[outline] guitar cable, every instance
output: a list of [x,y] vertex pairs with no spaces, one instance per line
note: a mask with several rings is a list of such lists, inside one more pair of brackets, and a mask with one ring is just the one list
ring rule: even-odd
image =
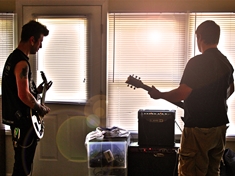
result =
[[181,132],[183,132],[181,128],[177,122],[176,120],[175,123]]

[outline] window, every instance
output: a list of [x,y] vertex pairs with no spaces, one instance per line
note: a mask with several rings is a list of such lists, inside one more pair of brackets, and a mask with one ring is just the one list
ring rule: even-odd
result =
[[[87,19],[84,15],[80,17],[39,17],[38,21],[47,26],[49,30],[49,34],[46,38],[45,36],[42,46],[38,53],[38,60],[37,71],[45,71],[44,72],[48,80],[53,80],[53,85],[50,91],[46,97],[46,101],[51,102],[78,103],[85,103],[87,99],[88,95],[88,91],[87,87],[88,81],[87,77],[88,39],[87,41],[88,33],[87,29],[88,25]],[[40,72],[37,75],[37,80],[41,80]]]
[[[125,82],[128,76],[134,74],[141,78],[142,82],[149,86],[154,85],[164,92],[171,89],[177,87],[181,78],[185,64],[185,55],[187,48],[186,42],[187,38],[187,15],[183,14],[164,14],[161,13],[157,14],[109,14],[109,33],[108,68],[108,111],[107,126],[118,126],[130,130],[137,130],[138,124],[137,113],[139,109],[176,109],[175,105],[172,104],[163,100],[154,100],[150,98],[146,91],[139,89],[135,89],[135,90],[128,88]],[[179,108],[177,108],[177,116],[181,116],[183,111]]]
[[[142,82],[149,86],[155,85],[160,91],[167,91],[178,87],[185,65],[190,58],[199,53],[195,44],[195,29],[201,22],[210,19],[215,20],[221,27],[221,39],[218,47],[228,58],[235,67],[235,53],[232,49],[235,42],[235,22],[234,14],[226,14],[218,13],[214,14],[202,13],[194,13],[190,14],[186,13],[147,13],[149,14],[140,13],[136,14],[132,13],[109,13],[108,42],[108,109],[107,126],[118,126],[130,130],[138,130],[138,117],[137,113],[139,109],[159,109],[176,110],[176,134],[180,134],[184,126],[180,117],[184,114],[182,109],[164,100],[154,100],[150,98],[146,91],[139,89],[134,90],[127,87],[125,83],[128,76],[133,74],[141,78]],[[235,114],[234,95],[228,101],[229,107],[230,127],[227,134],[235,134],[235,131],[231,131],[235,123]]]
[[[6,60],[9,55],[13,50],[15,46],[15,25],[14,21],[15,19],[15,15],[11,13],[0,13],[0,74],[2,75],[3,68]],[[1,83],[1,79],[0,77],[0,81]]]

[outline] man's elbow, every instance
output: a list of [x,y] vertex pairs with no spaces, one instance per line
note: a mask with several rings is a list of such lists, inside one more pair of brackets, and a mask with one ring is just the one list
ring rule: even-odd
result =
[[234,92],[234,83],[231,84],[230,93],[230,97]]
[[183,100],[187,99],[190,94],[191,94],[192,90],[192,88],[191,88],[185,84],[181,84],[183,85],[180,85],[179,89],[178,87],[180,99]]
[[18,92],[18,96],[19,98],[22,102],[26,102],[28,99],[28,98],[27,94],[22,92]]
[[227,98],[229,98],[234,92],[234,83],[231,83],[228,89],[227,94]]

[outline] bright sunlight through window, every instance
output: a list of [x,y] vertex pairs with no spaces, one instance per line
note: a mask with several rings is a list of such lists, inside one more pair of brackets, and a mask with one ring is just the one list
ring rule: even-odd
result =
[[[87,17],[66,18],[40,18],[39,16],[38,21],[47,26],[49,30],[49,34],[46,38],[45,36],[42,46],[38,53],[38,71],[44,71],[48,78],[53,81],[53,85],[50,90],[50,93],[47,94],[46,101],[57,102],[71,102],[75,103],[86,102],[87,98],[87,57],[88,53],[87,44]],[[40,81],[40,72],[38,72],[38,77]]]

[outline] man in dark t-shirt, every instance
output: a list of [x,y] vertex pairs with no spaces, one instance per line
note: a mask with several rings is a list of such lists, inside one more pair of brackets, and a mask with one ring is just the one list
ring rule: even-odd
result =
[[196,127],[207,128],[220,126],[228,123],[226,99],[227,99],[227,89],[229,85],[233,83],[233,78],[232,74],[233,72],[233,68],[225,56],[216,48],[208,48],[203,54],[196,56],[189,61],[186,67],[182,78],[180,84],[185,84],[191,88],[192,88],[192,92],[184,102],[185,115],[184,122],[186,127]]
[[204,176],[208,175],[213,176],[218,176],[220,171],[219,170],[220,162],[225,148],[226,126],[229,122],[227,114],[227,107],[226,100],[234,91],[234,82],[233,75],[234,69],[228,60],[217,48],[220,35],[220,27],[213,21],[205,21],[199,25],[196,31],[198,49],[202,54],[194,57],[190,59],[185,68],[179,87],[168,92],[161,92],[153,86],[151,91],[148,92],[151,98],[156,99],[161,98],[171,102],[178,102],[183,100],[185,113],[184,122],[184,129],[182,133],[179,154],[179,163],[178,172],[180,176]]

